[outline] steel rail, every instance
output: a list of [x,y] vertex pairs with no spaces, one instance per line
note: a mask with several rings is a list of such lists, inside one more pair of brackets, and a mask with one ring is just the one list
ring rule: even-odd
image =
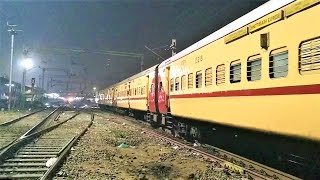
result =
[[93,123],[94,116],[95,115],[91,114],[91,120],[90,122],[85,129],[83,129],[81,133],[77,136],[73,138],[72,139],[66,146],[63,150],[60,151],[60,155],[57,160],[43,176],[40,180],[46,180],[52,178],[52,177],[59,167],[65,160],[67,156],[71,149],[77,142],[86,132],[91,126]]
[[7,126],[19,121],[25,118],[40,112],[44,111],[46,109],[40,109],[42,110],[35,111],[31,113],[27,114],[12,120],[5,122],[0,124],[0,128],[2,126]]
[[[72,119],[80,113],[76,113],[71,117],[61,122],[41,130],[28,135],[20,139],[9,147],[4,151],[0,153],[0,173],[5,173],[0,175],[0,179],[15,179],[26,178],[30,179],[36,178],[40,178],[52,168],[44,168],[46,163],[49,158],[62,155],[63,153],[69,146],[74,140],[75,138],[68,139],[64,138],[64,134],[57,141],[53,141],[53,139],[39,137],[55,129],[61,125]],[[41,140],[45,142],[49,142],[51,146],[45,146],[37,144]],[[56,142],[60,143],[67,143],[62,146],[57,146]],[[38,142],[33,142],[36,138]],[[61,142],[62,139],[68,141]],[[11,172],[17,172],[15,174]]]
[[[29,135],[33,132],[49,119],[50,119],[51,116],[57,111],[58,111],[59,108],[54,109],[47,117],[46,117],[37,124],[32,127],[26,132],[19,137],[15,138],[10,142],[5,145],[6,146],[0,147],[0,152],[2,151],[11,145],[18,140],[24,138],[24,137]],[[18,120],[13,123],[20,121]]]
[[[156,132],[151,131],[146,129],[144,129],[146,133],[154,137],[159,138],[166,141],[188,149],[193,151],[194,152],[198,153],[204,157],[208,158],[215,161],[219,163],[223,166],[227,167],[232,170],[247,174],[252,178],[255,179],[262,179],[271,180],[275,179],[284,180],[299,180],[299,178],[272,168],[253,161],[226,151],[215,147],[215,149],[219,154],[223,156],[223,158],[217,156],[199,149],[193,147],[189,145],[165,136]],[[236,164],[234,164],[234,162],[226,160],[226,159],[230,159],[237,160],[241,161],[246,167],[241,166]],[[260,169],[260,172],[256,172],[250,168]]]
[[56,108],[48,115],[41,121],[30,129],[19,138],[20,139],[22,139],[27,136],[33,133],[44,124],[51,119],[52,116],[57,112],[59,113],[56,115],[57,116],[52,119],[55,119],[59,114],[60,112],[57,111],[61,110],[61,107],[58,107]]

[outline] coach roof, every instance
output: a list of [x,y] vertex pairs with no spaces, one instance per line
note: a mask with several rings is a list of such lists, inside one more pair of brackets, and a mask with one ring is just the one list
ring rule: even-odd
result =
[[296,0],[271,0],[239,18],[220,29],[216,31],[208,36],[180,52],[164,61],[158,67],[162,67],[167,65],[203,47],[229,34],[232,32],[237,30],[251,23],[268,14],[281,8],[290,3],[294,2]]

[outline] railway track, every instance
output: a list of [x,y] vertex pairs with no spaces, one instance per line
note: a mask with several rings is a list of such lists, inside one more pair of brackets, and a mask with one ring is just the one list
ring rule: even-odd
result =
[[[155,130],[151,130],[143,127],[145,133],[153,137],[161,139],[169,143],[177,146],[181,148],[185,148],[190,150],[214,162],[216,166],[225,168],[230,171],[234,173],[241,174],[249,179],[274,180],[299,180],[300,178],[291,175],[280,171],[275,169],[253,161],[248,159],[232,153],[210,145],[202,145],[198,147],[194,147],[192,143],[186,142],[163,133],[164,132],[159,132]],[[121,117],[134,123],[141,125],[141,122],[138,123],[134,118],[121,116]],[[102,115],[96,111],[95,115],[102,117],[105,117]],[[110,118],[108,119],[117,123],[123,123]]]
[[55,114],[56,116],[59,112],[59,109],[57,108],[52,111],[53,112],[48,112],[48,115],[44,118],[35,118],[31,119],[34,115],[43,111],[44,110],[37,111],[18,118],[4,123],[0,124],[0,152],[18,139],[28,135],[40,128],[43,127],[44,123],[45,123],[55,118]]
[[5,126],[7,126],[21,120],[26,118],[37,113],[44,111],[46,109],[40,109],[42,110],[35,111],[25,115],[9,121],[1,123],[0,126],[0,127]]
[[86,131],[92,123],[92,118],[85,117],[88,119],[85,124],[81,124],[77,121],[71,121],[74,117],[81,116],[77,113],[61,122],[26,136],[8,147],[5,151],[0,154],[0,179],[49,179],[57,169],[59,165],[64,159],[71,148],[76,142]]

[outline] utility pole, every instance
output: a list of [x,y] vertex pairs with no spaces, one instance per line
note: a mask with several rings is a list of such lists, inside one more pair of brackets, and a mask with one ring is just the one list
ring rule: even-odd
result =
[[172,51],[172,56],[176,55],[176,39],[172,39],[172,45],[171,43],[170,47]]
[[16,25],[10,24],[7,22],[8,29],[8,32],[12,33],[11,34],[11,49],[10,64],[9,81],[9,89],[8,106],[8,111],[12,110],[11,109],[12,93],[12,77],[13,61],[14,45],[14,37],[17,33],[17,31],[22,31],[20,30],[15,30],[14,27],[18,26]]
[[[158,57],[158,60],[162,59],[163,61],[167,59],[164,58],[160,55],[153,50],[156,50],[162,49],[169,46],[167,45],[156,48],[150,49],[152,48],[150,48],[145,45],[144,47],[152,53]],[[172,52],[172,56],[174,56],[176,53],[176,39],[172,39],[172,44],[171,42],[170,48]],[[166,49],[164,50],[168,50],[170,49]]]
[[164,62],[165,58],[164,58],[160,55],[156,53],[156,52],[145,45],[145,48],[151,52],[158,57],[158,61],[160,57]]
[[142,54],[141,59],[141,73],[144,69],[144,56]]

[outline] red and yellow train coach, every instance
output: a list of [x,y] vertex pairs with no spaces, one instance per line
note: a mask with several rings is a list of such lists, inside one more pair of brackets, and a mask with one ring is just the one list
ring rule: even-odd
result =
[[[317,109],[320,104],[320,23],[316,20],[320,15],[320,0],[277,0],[268,2],[165,61],[147,70],[129,78],[104,90],[104,97],[101,103],[111,107],[124,110],[135,115],[146,115],[146,120],[153,124],[169,128],[173,133],[201,140],[203,136],[214,141],[220,147],[236,147],[235,152],[241,154],[256,152],[260,162],[267,161],[305,165],[304,162],[319,164],[320,121]],[[282,157],[283,151],[287,151],[289,158]],[[263,155],[258,153],[265,148],[269,148]],[[242,141],[251,143],[251,145],[244,144]],[[296,173],[293,167],[292,174]]]
[[[311,20],[320,15],[319,0],[286,0],[284,1],[271,1],[256,9],[195,44],[173,57],[149,69],[112,86],[105,90],[105,100],[101,103],[126,110],[149,114],[149,120],[164,125],[173,124],[174,117],[196,120],[278,134],[301,137],[307,139],[320,140],[319,123],[316,108],[320,101],[320,74],[320,24]],[[183,122],[178,125],[185,126]]]
[[151,88],[150,78],[148,77],[154,76],[155,68],[156,70],[157,65],[142,72],[128,78],[118,83],[108,87],[100,91],[100,99],[99,104],[104,107],[110,108],[122,112],[126,112],[124,113],[137,116],[141,116],[146,115],[149,108],[148,101],[149,94],[147,90]]
[[[271,1],[253,11],[171,58],[160,64],[158,69],[160,78],[153,83],[157,84],[158,98],[157,111],[153,111],[154,116],[163,115],[161,123],[165,124],[166,117],[176,117],[203,121],[284,135],[301,137],[307,139],[320,140],[320,128],[319,116],[316,112],[320,102],[320,23],[312,20],[320,15],[319,0],[302,0],[300,1]],[[182,122],[178,124],[185,126]],[[257,19],[251,22],[253,18]]]

